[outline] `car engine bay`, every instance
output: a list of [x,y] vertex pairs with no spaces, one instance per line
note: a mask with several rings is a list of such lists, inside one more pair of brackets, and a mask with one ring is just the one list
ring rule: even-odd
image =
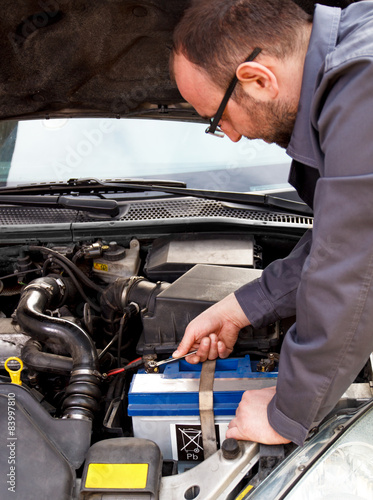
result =
[[[0,375],[1,435],[7,436],[7,454],[1,453],[0,467],[11,489],[13,458],[17,454],[17,491],[29,498],[168,498],[159,494],[161,479],[192,471],[195,465],[203,465],[198,384],[203,367],[181,360],[157,366],[158,361],[167,361],[181,340],[188,323],[205,309],[246,283],[259,277],[262,269],[277,257],[287,255],[299,238],[240,233],[182,233],[149,238],[141,237],[112,241],[97,239],[75,243],[11,245],[0,248]],[[241,331],[233,353],[228,359],[216,361],[214,395],[216,446],[231,458],[238,457],[224,440],[227,426],[245,389],[275,385],[282,338],[294,317],[258,330],[248,327]],[[237,492],[244,481],[261,481],[294,446],[256,447],[247,460],[256,462],[237,484]],[[119,463],[140,476],[140,481],[116,482],[106,470]],[[193,488],[185,498],[195,498],[199,495]],[[32,482],[32,496],[26,493]]]

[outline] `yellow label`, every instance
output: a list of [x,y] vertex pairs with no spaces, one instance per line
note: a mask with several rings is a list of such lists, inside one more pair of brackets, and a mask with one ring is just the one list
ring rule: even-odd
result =
[[244,496],[254,487],[252,485],[248,485],[236,498],[235,500],[243,500]]
[[103,271],[107,272],[108,270],[108,265],[106,264],[95,262],[93,264],[93,268],[97,270]]
[[148,471],[148,464],[117,464],[91,463],[88,468],[85,486],[86,488],[107,489],[143,489],[146,487]]

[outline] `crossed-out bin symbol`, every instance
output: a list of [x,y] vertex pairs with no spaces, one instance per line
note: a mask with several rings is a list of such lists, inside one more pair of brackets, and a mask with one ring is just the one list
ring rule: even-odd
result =
[[198,453],[203,450],[202,443],[202,431],[199,429],[184,429],[178,428],[181,434],[183,446],[181,451]]

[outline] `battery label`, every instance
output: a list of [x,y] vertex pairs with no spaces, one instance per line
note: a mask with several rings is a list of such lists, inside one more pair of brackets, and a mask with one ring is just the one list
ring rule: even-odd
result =
[[[180,461],[190,461],[192,462],[203,461],[204,458],[201,425],[175,424],[177,455],[176,459]],[[215,424],[216,437],[218,448],[220,448],[219,430],[219,426]]]

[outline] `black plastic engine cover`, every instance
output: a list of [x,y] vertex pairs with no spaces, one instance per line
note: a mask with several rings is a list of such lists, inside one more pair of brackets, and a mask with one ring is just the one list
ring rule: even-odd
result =
[[[253,269],[198,264],[191,269],[173,283],[159,293],[142,316],[143,330],[136,350],[141,354],[162,353],[170,353],[176,348],[183,336],[186,327],[191,320],[213,304],[245,284],[258,278],[262,271]],[[263,329],[256,331],[250,327],[239,337],[240,349],[244,350],[257,349],[270,349],[278,340],[278,332],[276,328]]]
[[114,438],[95,443],[89,450],[82,475],[80,499],[89,500],[119,499],[124,500],[158,500],[162,469],[162,456],[159,447],[152,441],[146,439],[132,438]]
[[14,384],[0,383],[0,439],[1,443],[0,464],[0,488],[2,500],[15,499],[40,500],[66,500],[72,498],[75,484],[75,469],[79,467],[84,460],[90,441],[91,423],[87,421],[53,419],[26,388]]

